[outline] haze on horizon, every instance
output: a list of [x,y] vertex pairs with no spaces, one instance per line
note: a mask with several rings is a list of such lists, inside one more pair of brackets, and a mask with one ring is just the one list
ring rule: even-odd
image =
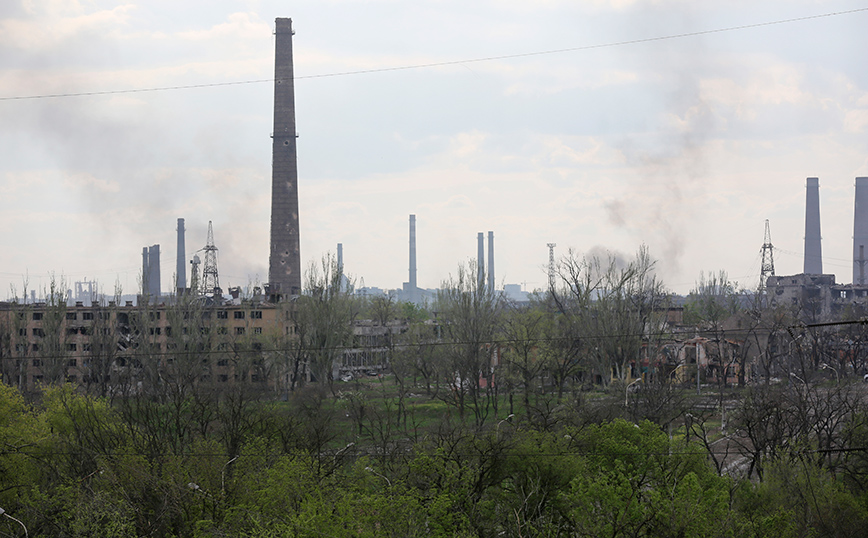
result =
[[[302,258],[305,265],[343,244],[346,271],[369,286],[394,289],[407,279],[408,214],[417,214],[419,287],[434,288],[476,253],[476,232],[495,231],[497,281],[544,287],[549,242],[557,243],[557,254],[611,251],[631,255],[647,244],[667,288],[686,294],[702,273],[724,270],[743,287],[754,287],[759,275],[764,219],[770,219],[778,275],[802,272],[805,177],[819,177],[825,272],[850,282],[854,177],[868,175],[868,49],[864,35],[868,5],[848,0],[742,1],[613,0],[461,3],[333,0],[316,3],[218,0],[214,2],[23,0],[0,4],[0,227],[4,232],[0,287],[21,289],[25,273],[31,288],[43,288],[52,272],[68,281],[97,280],[109,294],[117,282],[127,294],[137,291],[143,245],[161,244],[163,289],[173,281],[176,218],[186,218],[188,258],[204,245],[208,220],[213,221],[222,288],[266,281],[268,264],[274,18],[293,18]],[[12,97],[239,82],[263,82],[173,90],[34,99]],[[340,76],[318,75],[458,61],[454,64]],[[472,60],[562,49],[582,50],[481,61]],[[746,26],[753,27],[668,39],[655,38]]]

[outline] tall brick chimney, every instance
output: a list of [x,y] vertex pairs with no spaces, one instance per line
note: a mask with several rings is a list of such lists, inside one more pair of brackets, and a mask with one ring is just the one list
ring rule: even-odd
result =
[[284,300],[301,293],[301,269],[298,200],[298,183],[294,93],[291,18],[276,18],[275,23],[275,66],[272,182],[272,194],[269,271],[269,295],[273,301]]

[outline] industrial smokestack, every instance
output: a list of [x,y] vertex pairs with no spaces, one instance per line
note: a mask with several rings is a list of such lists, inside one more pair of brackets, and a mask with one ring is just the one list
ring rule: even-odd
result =
[[854,232],[853,241],[853,284],[864,285],[868,276],[868,267],[866,267],[866,260],[868,241],[868,177],[856,177],[855,182]]
[[484,248],[484,235],[481,231],[478,234],[478,289],[479,291],[483,290],[485,283],[485,264],[484,257],[485,253]]
[[338,243],[337,246],[337,265],[338,269],[342,274],[343,272],[343,252],[342,243]]
[[177,218],[177,250],[176,273],[176,285],[178,295],[184,294],[187,286],[186,276],[185,237],[185,222],[184,218]]
[[411,301],[416,301],[417,279],[416,246],[416,216],[412,213],[409,217],[409,288],[411,295]]
[[804,274],[822,274],[821,226],[820,221],[819,190],[818,178],[812,177],[807,178],[806,193],[806,204],[804,250]]
[[149,289],[148,293],[154,298],[158,298],[161,293],[160,266],[160,244],[156,244],[148,248],[148,275]]
[[286,299],[301,292],[301,266],[300,251],[296,133],[294,106],[294,83],[292,49],[292,21],[288,18],[276,18],[275,26],[274,124],[273,128],[272,191],[269,273],[269,294],[272,300]]
[[493,294],[495,291],[494,257],[494,235],[493,231],[488,231],[488,283],[489,291]]
[[150,286],[149,277],[150,273],[149,258],[149,252],[148,247],[143,247],[142,252],[142,295],[148,295],[150,292]]

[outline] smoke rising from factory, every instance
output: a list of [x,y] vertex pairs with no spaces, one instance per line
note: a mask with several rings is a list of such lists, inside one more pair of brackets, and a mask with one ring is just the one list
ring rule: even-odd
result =
[[[853,215],[827,208],[853,207],[853,178],[868,175],[868,85],[856,43],[862,14],[734,32],[556,55],[346,77],[299,78],[296,85],[301,253],[314,260],[340,240],[352,255],[353,272],[371,285],[396,286],[407,278],[407,213],[419,215],[418,286],[435,287],[461,262],[477,257],[469,236],[480,230],[497,230],[497,279],[544,287],[548,240],[586,253],[596,244],[613,251],[632,252],[643,242],[660,261],[661,278],[676,291],[688,291],[701,271],[724,269],[741,283],[752,282],[765,218],[773,223],[779,273],[799,273],[803,265],[804,193],[793,185],[809,174],[823,178],[823,271],[844,275],[851,271]],[[136,246],[160,243],[164,292],[176,268],[174,221],[183,214],[190,244],[200,246],[212,218],[220,240],[221,284],[226,287],[268,281],[273,82],[186,90],[0,102],[0,142],[6,150],[0,185],[5,208],[0,223],[9,238],[1,279],[6,290],[26,273],[33,288],[45,284],[49,272],[97,279],[105,289],[119,281],[126,293],[137,290],[141,267]],[[814,3],[795,1],[774,14],[739,11],[719,0],[684,7],[658,3],[550,4],[535,10],[530,19],[520,6],[498,6],[497,18],[475,6],[343,4],[336,14],[311,3],[288,13],[269,0],[238,13],[236,4],[216,1],[205,14],[183,4],[172,9],[48,4],[38,1],[0,11],[0,73],[5,95],[31,95],[273,79],[274,70],[273,20],[281,16],[293,17],[296,77],[596,44],[806,16],[823,11]],[[800,38],[807,32],[819,38],[812,45]]]

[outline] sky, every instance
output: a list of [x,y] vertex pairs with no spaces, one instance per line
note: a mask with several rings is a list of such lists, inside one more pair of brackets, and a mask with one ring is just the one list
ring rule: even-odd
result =
[[[317,263],[342,242],[345,268],[359,286],[398,288],[408,280],[408,216],[417,216],[418,286],[436,288],[476,255],[477,232],[495,232],[495,280],[532,289],[546,287],[547,243],[556,243],[555,256],[609,253],[628,257],[647,245],[662,281],[672,292],[687,293],[703,275],[723,270],[742,287],[755,288],[759,279],[765,220],[769,219],[777,275],[802,273],[806,177],[819,177],[824,271],[851,283],[854,179],[868,173],[868,1],[840,0],[495,0],[319,0],[315,1],[200,0],[6,0],[0,10],[0,300],[52,282],[96,281],[104,292],[136,293],[140,283],[142,247],[160,243],[163,290],[170,290],[176,270],[176,219],[186,219],[187,260],[205,244],[209,220],[213,225],[221,287],[257,285],[268,280],[274,18],[293,19],[302,264]],[[203,85],[173,90],[125,91]]]

